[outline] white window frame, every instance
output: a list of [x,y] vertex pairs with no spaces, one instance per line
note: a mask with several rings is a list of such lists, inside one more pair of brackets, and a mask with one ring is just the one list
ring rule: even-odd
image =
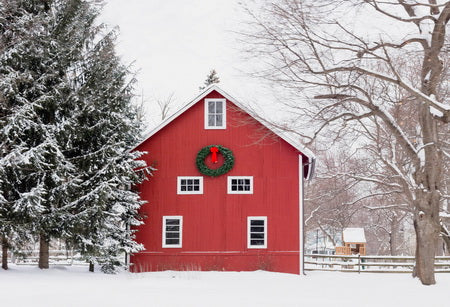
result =
[[[228,176],[227,183],[227,193],[230,194],[253,194],[253,176]],[[238,180],[241,179],[249,179],[250,181],[250,190],[248,191],[233,191],[232,188],[232,180],[234,179]]]
[[[181,248],[182,246],[183,226],[183,216],[163,216],[162,235],[162,247],[165,248]],[[179,234],[180,232],[179,240],[179,244],[166,244],[166,220],[169,219],[178,219],[179,221]]]
[[[268,238],[267,233],[268,225],[267,220],[267,216],[249,216],[247,220],[247,248],[250,249],[266,249],[267,247]],[[264,245],[251,245],[251,221],[253,221],[254,220],[263,220],[264,222]]]
[[[204,128],[207,129],[226,129],[226,122],[227,114],[226,109],[227,111],[226,104],[226,99],[220,99],[222,98],[214,99],[210,98],[212,99],[205,99],[204,102]],[[223,118],[222,125],[220,126],[209,126],[208,117],[209,113],[208,110],[208,106],[210,101],[221,101],[223,106]]]
[[[203,177],[201,176],[178,176],[177,179],[177,194],[180,195],[199,194],[203,194]],[[187,180],[189,179],[199,179],[199,191],[181,191],[181,180]]]

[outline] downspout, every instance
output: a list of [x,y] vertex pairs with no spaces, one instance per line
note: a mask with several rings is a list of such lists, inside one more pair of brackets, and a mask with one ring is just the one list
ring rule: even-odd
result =
[[304,173],[303,158],[301,154],[299,156],[299,275],[306,275],[304,271]]
[[305,255],[305,235],[304,228],[305,230],[304,219],[304,187],[305,189],[304,182],[305,181],[304,174],[304,166],[308,165],[308,172],[306,180],[311,180],[313,176],[315,164],[315,159],[311,157],[308,158],[308,162],[304,164],[301,153],[299,156],[299,265],[300,275],[306,275],[304,267]]

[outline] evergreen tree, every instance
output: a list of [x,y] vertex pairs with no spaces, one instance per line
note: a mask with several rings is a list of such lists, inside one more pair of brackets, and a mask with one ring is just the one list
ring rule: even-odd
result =
[[61,59],[61,47],[57,39],[60,23],[56,22],[54,12],[51,11],[51,1],[25,1],[17,0],[7,1],[1,0],[1,23],[0,33],[3,48],[0,55],[0,89],[2,97],[2,114],[1,137],[2,157],[0,174],[3,178],[2,189],[3,197],[7,200],[2,209],[3,215],[9,220],[6,227],[2,227],[6,236],[13,234],[23,233],[24,227],[17,228],[15,223],[30,228],[40,239],[40,268],[48,268],[48,244],[51,236],[61,234],[61,221],[68,199],[72,165],[64,156],[58,143],[58,137],[63,131],[64,116],[59,112],[69,88],[65,73],[68,63]]
[[208,75],[205,81],[204,82],[204,86],[199,87],[200,90],[202,90],[213,84],[220,83],[220,80],[215,69],[212,69]]
[[135,120],[135,109],[131,103],[131,83],[127,83],[129,72],[120,63],[114,52],[114,33],[102,35],[102,25],[95,25],[95,20],[99,13],[99,0],[0,0],[0,52],[0,93],[1,111],[0,143],[1,149],[0,171],[1,179],[0,218],[5,218],[12,227],[1,227],[0,231],[6,238],[29,232],[40,239],[40,268],[47,268],[49,243],[51,238],[63,238],[79,246],[86,258],[103,264],[104,271],[112,271],[119,251],[136,251],[139,247],[132,239],[132,233],[127,226],[139,224],[137,211],[141,203],[136,193],[129,188],[143,179],[133,171],[143,163],[135,160],[140,154],[127,151],[139,136],[139,128]]
[[80,196],[76,201],[77,214],[74,222],[75,244],[80,247],[82,253],[90,263],[99,263],[103,272],[112,272],[119,263],[118,258],[122,253],[138,251],[141,247],[133,240],[133,231],[129,226],[135,226],[140,224],[137,211],[142,204],[137,194],[129,189],[143,179],[134,170],[146,166],[136,159],[140,156],[140,152],[129,152],[129,149],[139,141],[140,131],[137,119],[137,108],[131,104],[133,79],[129,80],[129,71],[120,62],[114,51],[115,31],[107,35],[90,50],[85,62],[81,66],[83,72],[77,96],[79,100],[79,109],[73,131],[71,143],[73,161],[79,173],[80,187]]

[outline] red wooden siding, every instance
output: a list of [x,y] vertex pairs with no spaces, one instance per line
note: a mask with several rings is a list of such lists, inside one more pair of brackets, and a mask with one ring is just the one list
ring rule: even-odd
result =
[[[217,92],[213,91],[139,146],[137,150],[149,152],[145,157],[149,164],[155,163],[157,170],[152,178],[140,186],[141,197],[149,202],[142,207],[142,213],[147,216],[145,224],[138,228],[137,241],[144,244],[146,250],[131,256],[133,271],[150,271],[170,269],[187,270],[231,270],[236,271],[262,269],[281,272],[299,273],[299,182],[298,151],[279,137],[268,138],[262,142],[257,142],[263,133],[268,133],[267,129],[237,108],[231,101],[227,100],[227,130],[204,130],[204,98],[225,98]],[[199,150],[205,146],[213,144],[221,145],[232,150],[235,157],[235,167],[227,174],[214,178],[202,175],[196,168],[195,159]],[[247,249],[247,216],[267,216],[268,235],[267,249]],[[162,216],[183,215],[183,235],[182,248],[162,248]],[[177,195],[177,176],[204,176],[203,194],[199,195]],[[253,176],[253,194],[227,194],[227,176]]]

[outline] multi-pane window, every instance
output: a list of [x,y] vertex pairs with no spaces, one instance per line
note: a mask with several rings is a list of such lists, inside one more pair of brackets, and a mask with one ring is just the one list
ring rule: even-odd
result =
[[194,177],[178,177],[177,180],[177,194],[203,194],[203,177],[196,176]]
[[267,248],[267,217],[248,217],[248,248]]
[[205,129],[226,129],[226,99],[205,99]]
[[227,189],[229,194],[252,194],[253,192],[253,177],[251,176],[229,176],[228,179],[228,187]]
[[182,216],[163,216],[163,228],[162,230],[163,234],[162,243],[162,247],[167,248],[182,248]]

